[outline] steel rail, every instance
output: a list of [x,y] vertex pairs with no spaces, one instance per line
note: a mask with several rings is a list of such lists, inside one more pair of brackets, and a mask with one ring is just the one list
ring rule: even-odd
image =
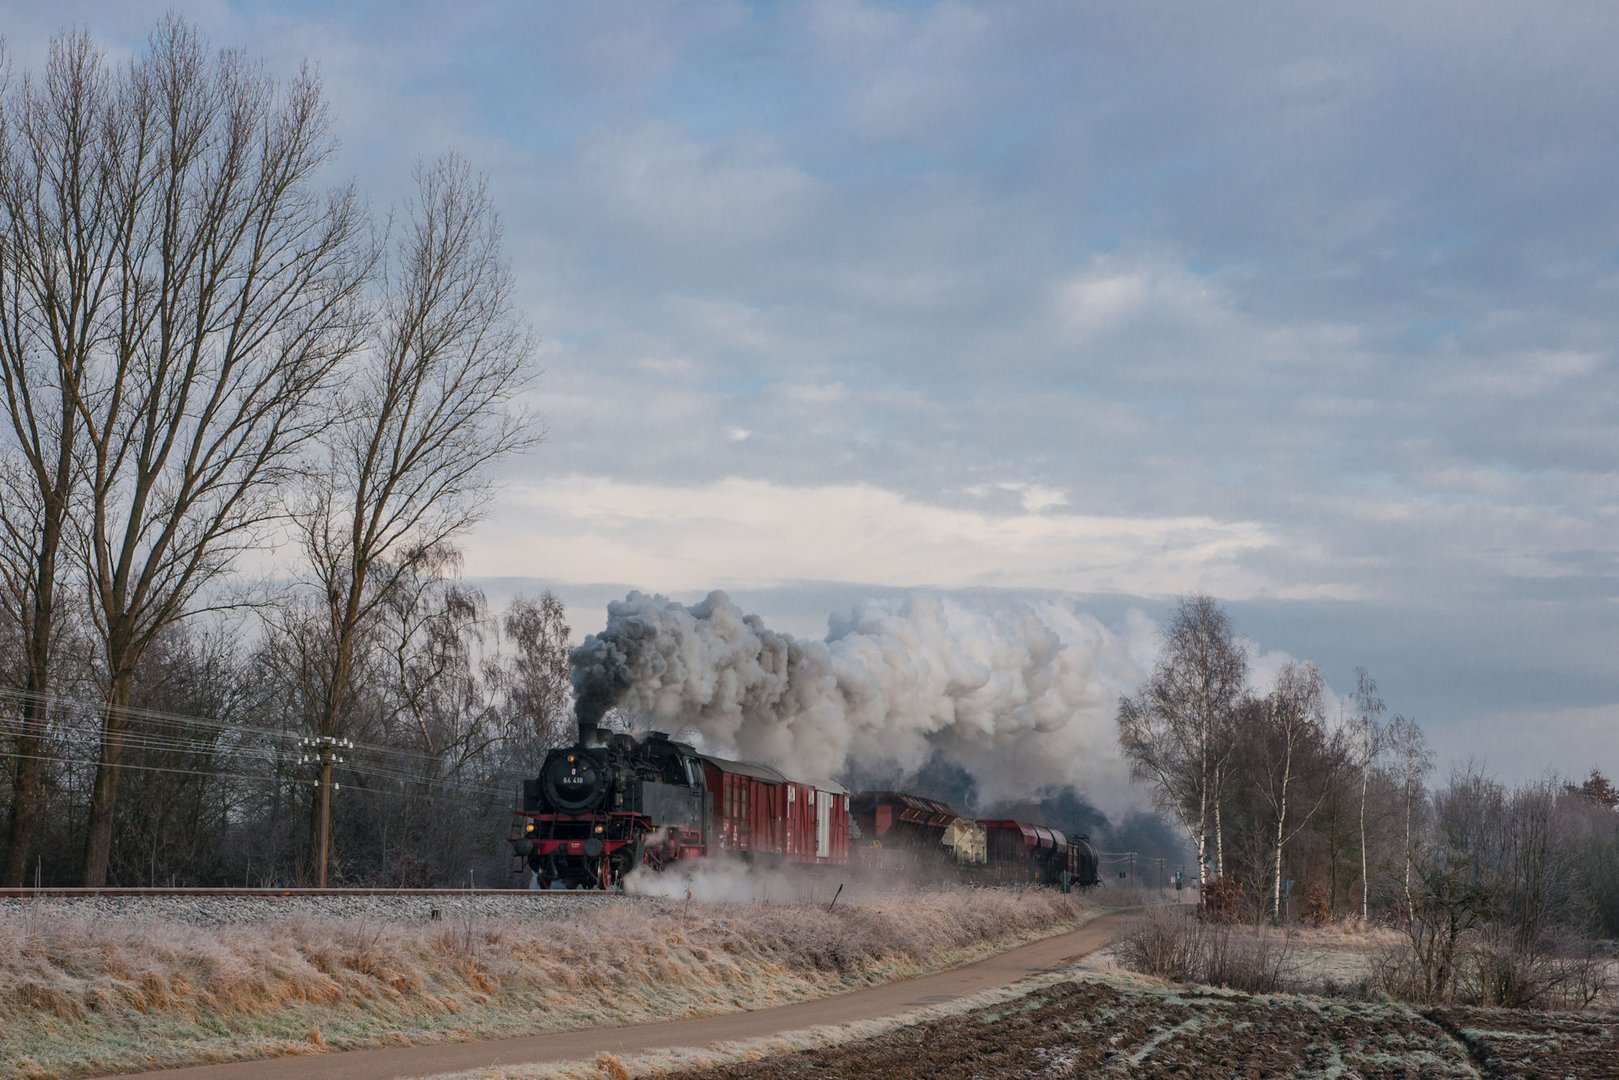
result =
[[163,898],[218,897],[267,899],[305,897],[421,896],[450,898],[474,896],[600,898],[623,897],[625,893],[594,890],[563,890],[489,889],[315,888],[131,887],[84,888],[80,887],[42,887],[38,888],[0,888],[0,899],[48,898],[53,899],[91,899],[101,897],[140,897]]

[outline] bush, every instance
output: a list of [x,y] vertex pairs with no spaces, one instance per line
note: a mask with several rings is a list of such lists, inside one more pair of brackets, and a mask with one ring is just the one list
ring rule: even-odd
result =
[[1181,912],[1154,906],[1119,943],[1118,952],[1122,962],[1134,970],[1160,978],[1182,980],[1191,978],[1193,972],[1200,969],[1200,958],[1203,948],[1204,925]]
[[1202,920],[1180,909],[1154,908],[1122,939],[1118,949],[1121,960],[1132,969],[1161,978],[1206,984],[1251,993],[1270,993],[1284,989],[1296,974],[1290,936],[1263,929],[1255,931],[1225,923]]
[[1319,883],[1312,883],[1307,890],[1301,920],[1308,925],[1316,927],[1324,926],[1331,918],[1331,906],[1327,889]]
[[1597,943],[1573,934],[1554,934],[1526,943],[1514,929],[1496,922],[1475,929],[1460,938],[1455,951],[1455,977],[1448,983],[1433,977],[1434,958],[1407,942],[1384,952],[1373,961],[1372,984],[1394,998],[1431,1005],[1452,1000],[1481,1006],[1523,1009],[1585,1009],[1605,995],[1609,987],[1608,966]]
[[1246,909],[1246,902],[1242,883],[1230,875],[1211,879],[1201,885],[1202,900],[1200,913],[1203,918],[1217,923],[1232,924],[1240,921]]
[[1593,943],[1572,935],[1556,935],[1528,943],[1501,928],[1491,926],[1475,938],[1467,951],[1460,991],[1465,1000],[1481,1005],[1509,1008],[1585,1009],[1606,991],[1607,970]]

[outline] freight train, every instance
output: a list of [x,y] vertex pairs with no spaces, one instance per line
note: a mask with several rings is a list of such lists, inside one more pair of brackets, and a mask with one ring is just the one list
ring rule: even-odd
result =
[[549,752],[536,778],[525,781],[510,840],[513,854],[539,887],[614,888],[636,867],[659,870],[691,860],[730,855],[765,866],[855,866],[914,879],[958,879],[991,883],[1098,884],[1098,857],[1086,841],[1040,825],[1005,819],[975,821],[936,801],[894,791],[851,793],[834,783],[794,780],[767,766],[720,758],[653,731],[644,741],[620,732]]

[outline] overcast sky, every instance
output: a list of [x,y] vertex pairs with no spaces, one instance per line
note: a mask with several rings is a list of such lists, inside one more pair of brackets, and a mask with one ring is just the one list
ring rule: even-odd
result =
[[[1071,594],[1112,624],[1133,608],[1160,619],[1176,594],[1209,591],[1261,647],[1316,661],[1339,690],[1365,664],[1395,709],[1423,722],[1447,763],[1471,755],[1506,776],[1619,768],[1616,501],[1619,305],[1619,6],[1608,4],[825,3],[515,3],[178,3],[216,43],[246,47],[284,76],[306,57],[322,72],[343,144],[335,178],[352,176],[380,208],[405,195],[413,161],[453,148],[489,174],[525,305],[544,344],[533,403],[549,434],[508,476],[499,502],[467,543],[470,575],[555,584],[580,634],[600,628],[606,598],[631,586],[687,599],[722,586],[784,628],[818,633],[831,609],[897,588],[992,589]],[[20,67],[37,67],[55,30],[84,25],[114,52],[136,49],[167,2],[1,3],[0,26]]]

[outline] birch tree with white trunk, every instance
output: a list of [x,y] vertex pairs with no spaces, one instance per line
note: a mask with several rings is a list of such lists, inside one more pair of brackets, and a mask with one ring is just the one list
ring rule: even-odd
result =
[[[1261,776],[1262,792],[1274,816],[1272,863],[1272,919],[1280,921],[1285,846],[1305,828],[1329,795],[1338,763],[1343,760],[1338,748],[1330,745],[1323,704],[1325,683],[1314,664],[1289,663],[1278,675],[1276,683],[1258,714],[1266,728],[1257,743],[1266,749]],[[1314,789],[1300,790],[1300,781],[1307,773]]]
[[1420,727],[1415,720],[1397,714],[1390,723],[1386,735],[1388,747],[1394,755],[1396,774],[1401,784],[1404,824],[1403,883],[1404,917],[1409,921],[1413,916],[1415,899],[1412,881],[1416,860],[1413,820],[1416,806],[1425,796],[1423,784],[1432,767],[1433,754]]
[[1362,899],[1360,916],[1363,923],[1369,920],[1370,867],[1367,834],[1367,799],[1372,770],[1384,747],[1385,734],[1379,718],[1386,708],[1376,685],[1364,668],[1356,668],[1355,712],[1353,731],[1357,754],[1356,764],[1359,774],[1359,839],[1360,843]]
[[1217,871],[1223,875],[1223,837],[1219,831],[1222,786],[1233,749],[1236,711],[1246,689],[1247,661],[1226,614],[1210,596],[1183,597],[1166,627],[1163,647],[1153,672],[1135,696],[1121,699],[1118,716],[1121,748],[1130,764],[1133,779],[1152,783],[1157,802],[1180,820],[1197,852],[1201,882],[1209,880],[1210,823],[1214,824],[1213,846],[1221,861]]

